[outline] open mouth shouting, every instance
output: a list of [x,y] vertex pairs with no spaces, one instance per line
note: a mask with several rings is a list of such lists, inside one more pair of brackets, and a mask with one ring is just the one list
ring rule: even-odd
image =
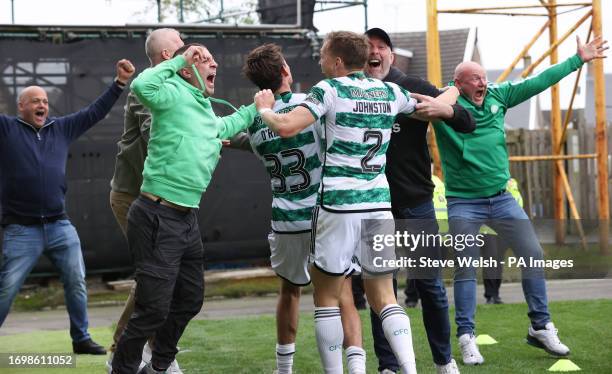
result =
[[206,81],[208,85],[210,85],[214,86],[215,76],[216,78],[216,73],[211,73],[213,74],[209,74],[206,78]]
[[44,124],[45,119],[46,115],[46,111],[44,110],[36,110],[34,113],[34,119],[37,124]]
[[473,99],[474,102],[479,104],[480,103],[484,100],[484,96],[486,91],[485,88],[480,88],[482,89],[478,89],[474,92]]
[[373,68],[376,68],[380,66],[381,64],[381,60],[376,58],[373,58],[368,60],[368,65]]

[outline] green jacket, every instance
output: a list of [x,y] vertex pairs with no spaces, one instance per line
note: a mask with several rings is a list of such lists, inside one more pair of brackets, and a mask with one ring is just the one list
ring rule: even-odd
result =
[[221,118],[216,116],[211,107],[210,100],[198,89],[181,78],[176,72],[185,66],[186,62],[183,56],[178,56],[153,67],[145,70],[131,83],[131,88],[141,102],[150,109],[153,118],[148,149],[148,155],[145,161],[141,191],[154,194],[181,206],[197,208],[202,194],[206,189],[219,159],[222,139],[228,139],[252,123],[257,113],[255,106],[242,107],[234,114]]
[[457,102],[469,111],[473,116],[477,125],[473,133],[459,133],[439,121],[434,124],[445,179],[447,196],[466,198],[477,198],[490,196],[504,189],[510,176],[504,126],[504,118],[507,110],[540,93],[580,67],[583,63],[577,54],[565,61],[550,67],[539,74],[519,82],[505,82],[498,84],[489,84],[483,105],[479,107],[461,95]]

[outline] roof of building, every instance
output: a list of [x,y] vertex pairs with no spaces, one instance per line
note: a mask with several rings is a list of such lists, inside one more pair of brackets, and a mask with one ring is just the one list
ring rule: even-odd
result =
[[[446,30],[439,31],[442,69],[442,79],[443,83],[451,81],[455,67],[461,62],[463,62],[466,55],[466,50],[474,48],[475,38],[470,42],[470,31],[475,35],[475,29],[464,28],[466,29]],[[391,33],[390,37],[394,46],[408,50],[413,53],[407,73],[413,75],[425,78],[427,77],[427,61],[426,32]]]

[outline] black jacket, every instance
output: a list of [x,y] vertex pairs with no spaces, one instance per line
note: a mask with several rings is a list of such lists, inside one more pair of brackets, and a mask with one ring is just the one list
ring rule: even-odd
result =
[[[389,183],[393,210],[396,212],[405,208],[412,208],[422,204],[432,199],[434,186],[431,180],[431,162],[427,142],[427,135],[428,123],[410,118],[403,114],[396,116],[396,122],[400,124],[400,130],[392,132],[390,143],[387,153],[386,175]],[[393,82],[411,92],[437,97],[441,92],[437,88],[427,81],[420,78],[406,75],[395,67],[391,67],[389,74],[383,80]],[[444,122],[458,132],[467,133],[474,131],[476,125],[472,117],[466,109],[459,105],[453,105],[454,117]]]

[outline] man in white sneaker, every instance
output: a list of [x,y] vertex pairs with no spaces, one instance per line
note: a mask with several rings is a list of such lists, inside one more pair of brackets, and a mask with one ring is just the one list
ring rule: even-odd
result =
[[[129,208],[138,197],[143,178],[142,174],[147,151],[151,121],[151,112],[138,99],[131,91],[126,99],[124,118],[124,132],[117,144],[119,149],[116,159],[114,175],[111,181],[110,204],[114,215],[124,235],[127,231],[127,217]],[[172,58],[176,50],[184,45],[177,30],[169,28],[161,28],[153,31],[149,34],[145,42],[145,51],[151,66],[155,66],[164,61]],[[110,348],[110,357],[106,364],[109,372],[112,370],[111,365],[116,346],[134,310],[135,304],[134,295],[136,286],[135,283],[131,290],[122,313],[117,323],[113,337],[113,343]],[[141,368],[151,360],[152,355],[151,348],[154,338],[150,338],[143,349]],[[168,370],[173,374],[182,374],[177,361],[175,359]]]
[[[593,59],[602,58],[607,47],[600,36],[584,46],[578,38],[577,54],[563,62],[550,67],[539,74],[523,81],[488,84],[484,68],[474,62],[463,62],[456,67],[454,78],[454,84],[461,94],[457,102],[472,114],[477,124],[475,131],[470,134],[461,134],[451,130],[441,122],[435,122],[434,127],[442,158],[445,181],[450,232],[454,235],[477,235],[482,225],[486,224],[495,230],[501,239],[507,242],[517,256],[526,260],[543,258],[543,252],[533,227],[528,217],[510,193],[506,192],[506,185],[510,177],[504,127],[505,112],[510,108],[545,90]],[[556,356],[567,356],[570,351],[558,338],[556,329],[550,318],[543,268],[527,267],[522,269],[522,287],[529,310],[528,315],[531,321],[526,342]],[[476,268],[468,266],[455,268],[454,291],[455,299],[457,332],[464,363],[468,365],[482,364],[484,360],[475,343],[476,279]],[[455,251],[457,258],[478,258],[479,247],[472,245]]]

